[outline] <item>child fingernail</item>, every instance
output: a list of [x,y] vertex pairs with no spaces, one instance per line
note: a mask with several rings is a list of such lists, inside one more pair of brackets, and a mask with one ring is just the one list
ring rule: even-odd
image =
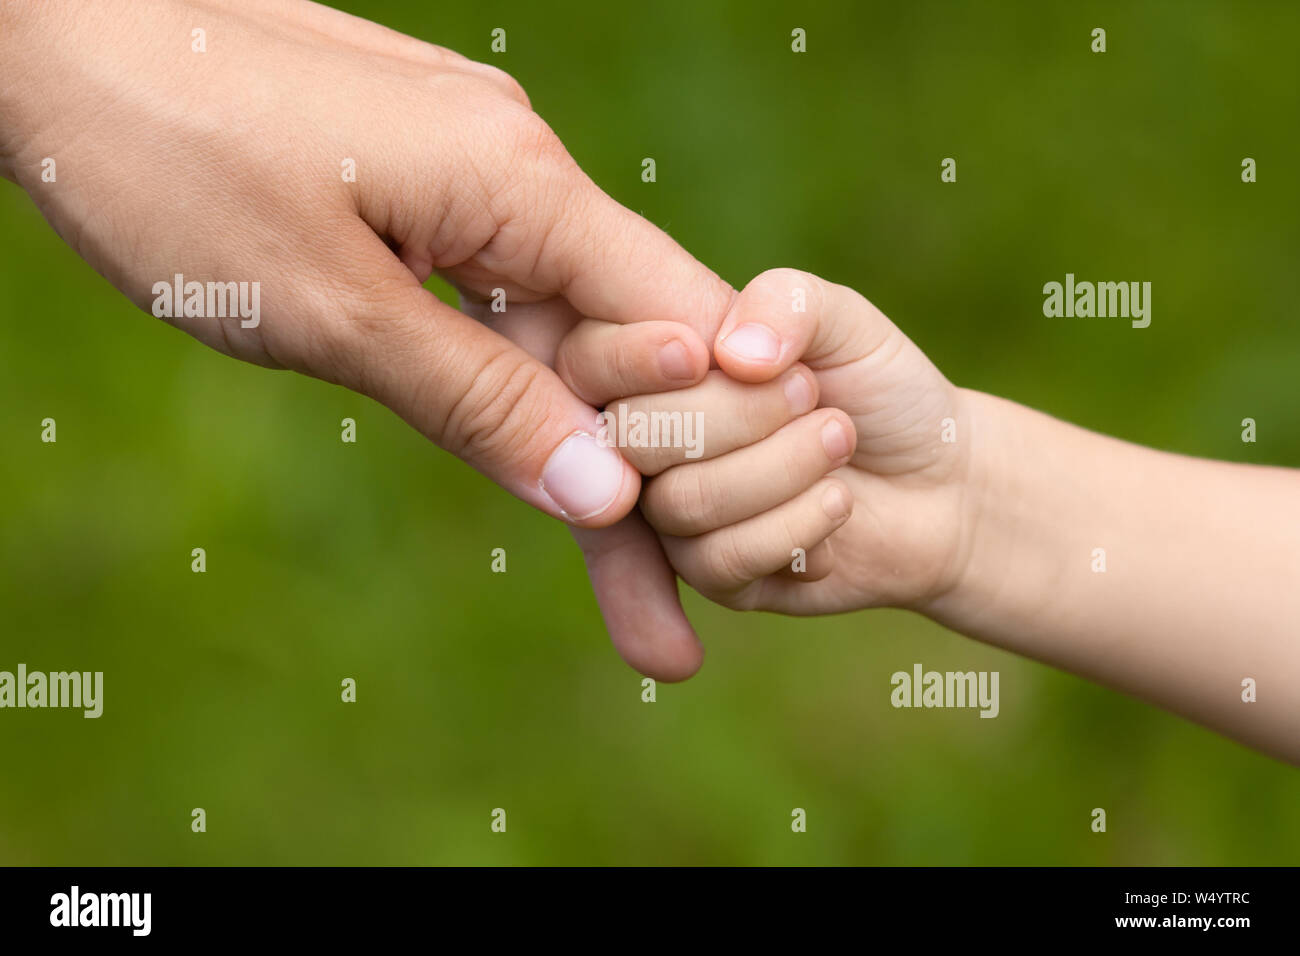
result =
[[826,453],[830,461],[837,462],[845,459],[849,456],[852,446],[851,437],[843,423],[837,419],[833,419],[825,424],[821,433],[822,442]]
[[807,377],[799,372],[795,372],[788,377],[784,385],[784,392],[790,407],[792,414],[799,415],[812,410],[815,406],[815,396],[811,385]]
[[692,381],[695,377],[695,371],[689,350],[680,340],[674,339],[661,347],[658,357],[661,372],[667,381]]
[[577,431],[564,441],[552,454],[544,467],[541,478],[541,488],[571,520],[581,520],[599,514],[612,504],[620,492],[623,480],[623,459],[614,448],[601,444],[595,436]]
[[841,521],[850,514],[850,502],[843,488],[837,484],[827,488],[823,495],[822,506],[827,516],[834,521]]
[[733,355],[746,361],[768,363],[776,361],[780,352],[780,340],[768,327],[753,323],[747,323],[740,326],[727,335],[722,343]]

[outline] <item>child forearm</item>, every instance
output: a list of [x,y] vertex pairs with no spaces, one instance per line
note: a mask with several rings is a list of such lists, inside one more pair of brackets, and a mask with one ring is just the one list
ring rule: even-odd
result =
[[[927,606],[927,614],[956,630],[1131,693],[1289,761],[1300,764],[1300,472],[1203,460],[1151,450],[1083,430],[1013,403],[966,391],[968,441],[972,442],[969,522],[961,577],[955,587]],[[1248,680],[1255,682],[1257,699],[1249,703]]]

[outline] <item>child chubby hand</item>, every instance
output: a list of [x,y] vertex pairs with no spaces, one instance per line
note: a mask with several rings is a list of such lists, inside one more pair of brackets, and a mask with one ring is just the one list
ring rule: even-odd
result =
[[[760,275],[738,294],[718,334],[715,357],[719,367],[697,385],[673,391],[618,399],[606,404],[607,432],[630,462],[646,476],[640,507],[681,578],[704,595],[731,608],[819,614],[883,605],[921,608],[950,587],[959,568],[966,531],[968,444],[952,440],[963,417],[961,394],[880,311],[852,290],[795,270],[777,269]],[[610,363],[595,334],[567,343],[567,378],[580,377],[577,368]],[[661,426],[681,420],[684,435],[699,421],[697,450],[666,440]]]
[[[953,629],[1130,693],[1288,761],[1300,761],[1300,471],[1204,460],[1147,449],[1078,428],[1009,401],[954,386],[886,316],[853,290],[793,269],[764,272],[736,295],[711,346],[718,369],[708,371],[698,340],[688,349],[694,369],[685,387],[661,392],[663,377],[640,372],[653,330],[581,322],[561,345],[556,369],[587,400],[607,405],[607,435],[645,476],[640,508],[678,574],[704,595],[728,607],[808,615],[888,605],[918,611]],[[664,440],[662,424],[697,415],[696,442]]]

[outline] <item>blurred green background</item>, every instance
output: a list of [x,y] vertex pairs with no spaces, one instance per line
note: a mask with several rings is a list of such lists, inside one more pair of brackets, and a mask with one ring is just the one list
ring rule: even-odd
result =
[[[1300,774],[1156,709],[892,611],[808,620],[731,613],[686,596],[709,653],[701,675],[642,704],[639,678],[611,650],[569,534],[427,443],[375,403],[316,381],[234,363],[137,311],[62,245],[17,187],[0,183],[0,668],[104,670],[106,712],[0,711],[0,862],[21,864],[868,863],[1294,864],[1300,860]],[[804,267],[858,288],[893,316],[951,378],[1130,440],[1199,455],[1300,467],[1297,132],[1299,7],[1281,3],[448,3],[348,0],[337,6],[510,70],[593,179],[737,285],[774,264]],[[891,709],[889,675],[919,660],[928,668],[1001,671],[1001,716]],[[1153,281],[1153,324],[1139,331],[1122,320],[1043,318],[1041,286],[1070,270],[1081,278]],[[508,574],[488,573],[494,547],[508,550]],[[1107,808],[1109,833],[1090,832],[1091,808]],[[58,419],[58,444],[38,441],[44,417]],[[508,834],[489,832],[492,808],[508,810]],[[508,30],[508,53],[489,53],[492,28]],[[207,548],[208,573],[190,573],[192,547]],[[339,702],[341,678],[357,679],[358,703]],[[790,833],[791,808],[808,810],[808,833]],[[342,417],[358,420],[356,445],[338,440]],[[1108,53],[1089,52],[1093,27],[1108,29]],[[941,158],[957,158],[958,182],[940,183]],[[1245,416],[1259,421],[1258,444],[1239,441]],[[192,807],[207,809],[208,833],[190,832]],[[1244,156],[1258,160],[1258,183],[1239,181]],[[808,53],[790,52],[792,28],[807,30]],[[657,159],[658,182],[640,181],[645,156]]]

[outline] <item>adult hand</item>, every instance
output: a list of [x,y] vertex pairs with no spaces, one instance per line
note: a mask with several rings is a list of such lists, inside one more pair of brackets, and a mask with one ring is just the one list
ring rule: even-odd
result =
[[[586,315],[626,325],[625,333],[643,337],[666,382],[690,383],[705,374],[711,338],[730,302],[731,290],[660,231],[607,197],[583,174],[507,74],[360,19],[301,0],[96,0],[7,0],[0,7],[0,53],[6,72],[0,92],[0,173],[20,184],[72,248],[142,308],[167,312],[159,291],[180,275],[185,283],[237,283],[254,309],[235,316],[188,315],[177,301],[166,320],[225,354],[271,367],[288,368],[352,388],[387,405],[431,439],[535,507],[587,529],[608,525],[627,515],[638,497],[639,477],[616,452],[595,442],[595,408],[575,396],[543,361],[565,329]],[[684,676],[699,665],[699,653],[658,547],[635,515],[603,538],[582,539],[613,636],[636,666],[664,677]],[[469,310],[503,290],[517,343],[439,301],[420,285],[435,269],[459,287]],[[622,594],[627,574],[644,589],[648,573],[653,593]]]

